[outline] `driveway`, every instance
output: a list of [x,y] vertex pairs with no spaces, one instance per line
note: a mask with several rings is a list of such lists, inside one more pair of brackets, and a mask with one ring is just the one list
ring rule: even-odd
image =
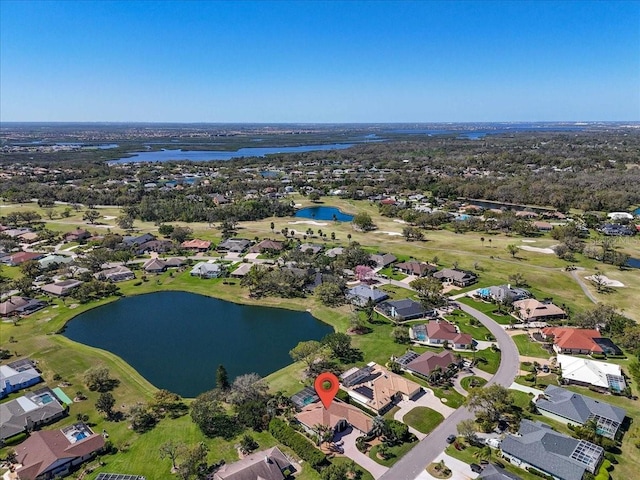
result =
[[[468,480],[477,478],[479,474],[472,472],[469,465],[442,452],[433,462],[438,462],[443,459],[445,464],[451,471],[452,473],[451,480]],[[431,476],[425,469],[415,480],[432,480],[436,477]]]
[[530,393],[534,395],[534,398],[545,393],[541,390],[519,384],[515,382],[513,382],[509,389],[511,389],[527,393]]
[[350,427],[344,432],[337,433],[334,437],[334,442],[344,441],[344,456],[354,461],[363,468],[367,470],[376,480],[387,472],[388,468],[379,464],[373,460],[367,455],[362,453],[357,449],[355,444],[356,438],[362,435],[359,431]]
[[478,369],[467,372],[460,373],[455,377],[453,382],[454,388],[457,392],[466,397],[468,393],[461,385],[461,380],[466,377],[473,376],[479,377],[484,379],[488,381],[492,378],[492,375],[479,369]]

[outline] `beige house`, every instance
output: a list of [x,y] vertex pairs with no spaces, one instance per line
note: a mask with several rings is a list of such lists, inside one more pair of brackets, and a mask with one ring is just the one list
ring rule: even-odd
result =
[[314,428],[317,424],[327,426],[338,432],[344,431],[350,426],[365,434],[369,433],[373,426],[373,419],[358,408],[352,405],[334,399],[329,408],[325,409],[321,402],[317,402],[304,407],[295,417],[307,432],[311,434],[316,434]]
[[566,312],[551,302],[541,302],[535,299],[531,298],[513,302],[513,307],[520,320],[525,323],[547,321],[547,320],[562,319],[566,318]]
[[352,400],[370,409],[379,414],[383,414],[391,408],[400,400],[409,400],[418,396],[421,391],[421,386],[415,382],[404,377],[391,372],[378,364],[372,362],[362,368],[354,367],[341,375],[341,388],[347,392]]

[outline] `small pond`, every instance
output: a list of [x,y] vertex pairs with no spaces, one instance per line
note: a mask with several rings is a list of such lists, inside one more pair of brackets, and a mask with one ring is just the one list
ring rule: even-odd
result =
[[627,262],[627,264],[626,265],[632,268],[640,268],[640,259],[634,258],[630,258]]
[[182,292],[161,292],[125,298],[81,314],[68,323],[64,335],[72,340],[109,351],[121,357],[156,387],[168,389],[185,397],[193,397],[214,387],[216,371],[219,364],[224,364],[231,380],[239,375],[254,372],[265,376],[291,363],[289,352],[299,341],[320,339],[333,330],[330,326],[317,320],[310,313],[274,308],[241,305],[205,296]]
[[349,222],[353,220],[353,215],[346,214],[334,207],[315,206],[313,207],[308,207],[300,209],[295,213],[295,217],[317,220]]

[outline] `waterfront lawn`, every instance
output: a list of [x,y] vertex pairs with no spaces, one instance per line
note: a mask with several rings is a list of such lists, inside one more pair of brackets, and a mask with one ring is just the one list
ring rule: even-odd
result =
[[403,418],[403,422],[421,432],[421,433],[428,434],[441,423],[444,419],[443,415],[436,411],[427,407],[416,407],[409,411]]
[[516,345],[520,355],[534,357],[544,359],[548,359],[552,356],[548,351],[543,348],[542,345],[534,341],[530,340],[529,336],[523,331],[523,334],[515,335],[511,337]]

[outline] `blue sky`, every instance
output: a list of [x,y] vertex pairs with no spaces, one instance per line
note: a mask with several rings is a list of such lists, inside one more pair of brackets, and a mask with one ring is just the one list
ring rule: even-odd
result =
[[210,2],[0,1],[0,121],[335,122],[379,122],[640,120],[640,2],[636,1],[506,1],[436,1]]

